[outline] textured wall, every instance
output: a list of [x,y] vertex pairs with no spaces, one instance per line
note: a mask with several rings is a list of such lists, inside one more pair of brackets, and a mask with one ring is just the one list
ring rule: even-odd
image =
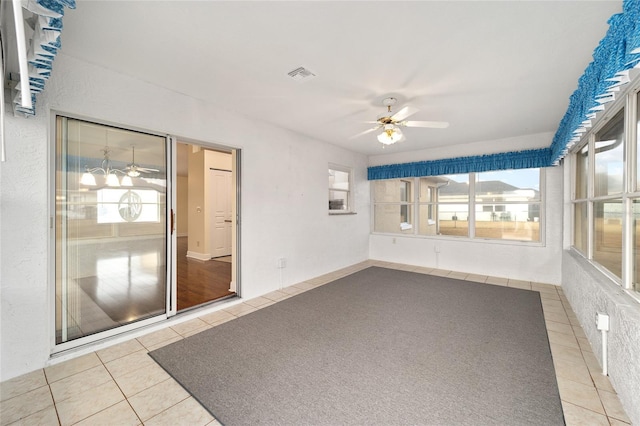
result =
[[[49,219],[50,213],[50,152],[54,146],[49,118],[51,109],[126,126],[171,134],[185,139],[242,148],[242,255],[241,286],[243,296],[252,297],[368,259],[369,221],[369,184],[366,178],[366,157],[271,125],[250,120],[214,107],[206,101],[187,97],[73,58],[61,53],[57,58],[54,74],[38,101],[38,117],[27,119],[6,115],[7,161],[0,166],[1,197],[0,250],[0,321],[1,351],[0,380],[5,380],[44,366],[48,361],[53,344],[54,323],[53,316],[54,285],[48,267],[51,256]],[[329,162],[354,167],[356,215],[328,216],[327,170]],[[276,268],[279,257],[287,258],[285,270]]]
[[598,360],[602,365],[602,333],[596,329],[595,318],[597,311],[610,315],[610,330],[608,334],[608,371],[610,379],[633,425],[640,423],[640,304],[629,296],[617,285],[607,278],[581,256],[567,249],[563,255],[562,286],[573,310],[576,314]]

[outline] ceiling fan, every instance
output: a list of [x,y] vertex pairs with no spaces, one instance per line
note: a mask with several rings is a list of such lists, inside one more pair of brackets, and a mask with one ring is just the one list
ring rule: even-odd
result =
[[387,112],[381,115],[376,121],[368,122],[377,125],[374,127],[366,130],[352,137],[352,139],[374,131],[381,130],[377,137],[379,142],[385,145],[389,145],[406,140],[400,128],[401,127],[443,128],[448,128],[449,122],[427,121],[407,121],[406,119],[420,110],[410,106],[405,106],[397,112],[392,114],[392,108],[397,102],[397,98],[389,97],[383,100],[383,105],[387,107]]
[[150,168],[142,167],[135,163],[135,146],[132,145],[132,162],[127,165],[124,170],[128,176],[133,177],[139,177],[141,172],[144,173],[157,172],[160,170]]

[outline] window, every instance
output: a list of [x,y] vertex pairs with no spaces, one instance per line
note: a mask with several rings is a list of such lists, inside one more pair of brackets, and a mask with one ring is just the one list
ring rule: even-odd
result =
[[595,196],[604,196],[614,194],[620,194],[623,190],[623,162],[624,122],[624,110],[621,110],[614,118],[605,125],[602,130],[596,133],[594,145],[595,159],[595,177],[594,188]]
[[605,200],[593,202],[594,229],[593,260],[602,265],[619,278],[622,278],[622,199]]
[[540,241],[539,229],[540,213],[539,169],[524,169],[522,170],[512,170],[477,173],[475,187],[476,212],[475,217],[475,236],[485,238],[510,239],[528,241]]
[[460,175],[449,175],[440,177],[444,182],[437,186],[436,198],[437,206],[437,235],[443,235],[460,236],[469,237],[469,203],[470,197],[469,178],[469,174],[462,174]]
[[418,233],[420,235],[437,235],[437,229],[436,214],[435,216],[438,185],[446,181],[437,177],[424,177],[418,179],[419,190],[418,207],[419,226]]
[[[614,115],[609,115],[590,132],[585,135],[582,142],[574,151],[571,157],[573,164],[573,203],[572,244],[573,248],[604,270],[608,276],[624,288],[636,292],[640,291],[640,231],[638,218],[640,217],[640,182],[638,168],[640,161],[640,152],[637,142],[637,132],[640,117],[631,115],[637,110],[640,95],[633,93],[622,99],[632,108],[621,107]],[[635,128],[624,124],[628,122],[635,123]]]
[[[624,189],[624,125],[625,109],[621,109],[617,114],[603,125],[592,137],[593,141],[582,146],[574,155],[575,166],[574,185],[574,203],[573,246],[584,255],[608,270],[612,274],[621,280],[623,268],[622,260],[623,244],[624,198],[620,197]],[[593,219],[591,229],[589,223],[589,206],[591,206]],[[589,172],[590,158],[593,158],[593,176]],[[590,197],[589,187],[594,188]],[[589,230],[593,238],[589,242]]]
[[589,162],[589,146],[585,145],[576,155],[576,182],[575,187],[576,195],[576,199],[586,199],[587,195],[588,170]]
[[395,179],[393,180],[385,180],[375,181],[373,185],[373,189],[376,199],[381,201],[374,208],[374,228],[377,232],[392,233],[401,233],[405,234],[413,232],[413,197],[414,199],[412,180]]
[[338,213],[348,213],[352,212],[352,201],[351,190],[352,172],[350,168],[330,164],[328,169],[329,179],[329,213],[335,214]]
[[574,203],[574,236],[573,241],[574,247],[585,255],[589,254],[588,253],[588,206],[586,202]]
[[504,171],[373,181],[374,219],[373,231],[383,233],[397,233],[424,236],[444,236],[537,242],[541,240],[542,197],[540,191],[541,169],[524,169]]

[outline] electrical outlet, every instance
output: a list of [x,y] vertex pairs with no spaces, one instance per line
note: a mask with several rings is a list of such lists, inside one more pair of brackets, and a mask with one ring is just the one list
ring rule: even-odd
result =
[[435,254],[436,253],[440,253],[440,246],[439,244],[435,244],[434,247]]
[[392,238],[392,244],[396,244],[396,238],[394,238],[396,237]]
[[196,246],[199,247],[200,246],[200,242],[198,241],[196,241]]

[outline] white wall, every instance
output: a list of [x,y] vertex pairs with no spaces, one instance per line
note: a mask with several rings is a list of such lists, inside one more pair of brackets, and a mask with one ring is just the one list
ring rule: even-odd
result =
[[[472,240],[442,237],[425,237],[390,235],[372,235],[370,239],[370,259],[380,260],[478,274],[560,285],[561,280],[563,181],[562,167],[546,168],[544,241],[544,245],[526,244],[516,242]],[[440,150],[431,157],[424,151],[421,156],[415,152],[411,161],[418,161],[442,158],[446,152]],[[400,155],[394,155],[386,162],[380,157],[369,160],[377,164],[390,164],[399,159]],[[455,157],[453,153],[449,151],[450,157]]]
[[[53,148],[49,116],[51,109],[147,130],[172,134],[191,140],[221,144],[242,149],[242,193],[241,288],[242,296],[251,297],[343,267],[366,260],[368,256],[369,224],[369,184],[366,180],[367,161],[364,156],[281,129],[215,108],[203,101],[158,88],[149,84],[78,60],[62,53],[57,57],[53,75],[44,93],[38,97],[37,117],[28,119],[6,115],[7,161],[0,166],[1,200],[0,249],[1,305],[0,322],[1,352],[0,381],[43,367],[49,358],[53,340],[53,287],[48,270],[50,228],[49,221],[50,152]],[[354,167],[356,215],[328,216],[327,168],[330,162]],[[286,268],[281,270],[275,266],[279,257],[286,257]]]

